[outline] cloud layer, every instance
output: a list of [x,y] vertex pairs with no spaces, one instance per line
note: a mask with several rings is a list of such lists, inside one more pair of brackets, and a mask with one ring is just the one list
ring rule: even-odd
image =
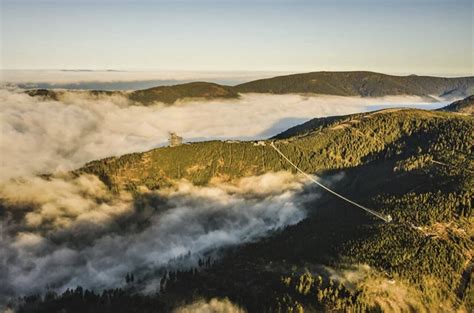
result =
[[[103,288],[123,285],[126,273],[133,272],[141,279],[168,265],[170,261],[187,256],[186,262],[194,262],[205,253],[224,247],[254,240],[276,229],[299,222],[307,215],[303,204],[316,198],[316,193],[305,191],[303,178],[284,172],[245,178],[233,184],[223,184],[199,187],[182,180],[172,188],[155,193],[146,194],[132,201],[126,194],[119,198],[112,196],[95,176],[53,178],[49,180],[37,178],[12,182],[0,185],[0,197],[4,199],[2,218],[0,225],[0,304],[11,297],[42,291],[47,287],[59,290],[80,285],[89,288]],[[156,284],[150,282],[149,290],[156,291]]]
[[316,117],[354,113],[369,110],[375,106],[397,104],[417,103],[422,106],[423,100],[415,97],[401,98],[392,97],[377,99],[368,99],[330,96],[308,97],[297,95],[266,95],[248,94],[237,100],[191,101],[170,106],[156,105],[148,107],[130,106],[125,98],[118,96],[91,97],[86,94],[68,93],[58,101],[45,101],[18,92],[0,89],[0,151],[2,151],[0,167],[0,180],[13,177],[71,170],[80,166],[89,161],[115,155],[148,150],[166,144],[168,132],[173,131],[184,137],[186,141],[196,141],[212,139],[257,139],[270,137],[290,127]]
[[[73,177],[66,172],[92,160],[114,155],[147,150],[166,144],[168,133],[173,130],[188,141],[216,139],[257,139],[270,137],[290,127],[315,117],[353,113],[372,109],[381,105],[424,103],[421,98],[398,98],[367,99],[329,96],[273,95],[245,94],[239,100],[188,101],[169,106],[158,104],[149,107],[133,106],[122,96],[92,96],[86,93],[67,93],[58,101],[35,98],[18,91],[0,89],[0,250],[0,305],[12,297],[53,289],[60,291],[68,287],[104,288],[122,285],[126,273],[131,272],[144,279],[144,290],[155,291],[160,269],[175,264],[194,262],[201,256],[224,247],[254,240],[278,228],[297,223],[306,216],[305,204],[319,195],[306,191],[305,180],[288,173],[269,173],[261,176],[244,178],[236,182],[199,187],[181,180],[172,188],[133,197],[128,193],[112,194],[97,177],[89,175]],[[35,176],[43,173],[55,173],[47,178]],[[213,303],[197,304],[206,308]]]

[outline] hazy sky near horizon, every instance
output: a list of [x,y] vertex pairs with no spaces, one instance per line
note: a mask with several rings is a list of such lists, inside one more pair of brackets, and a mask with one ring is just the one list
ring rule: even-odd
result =
[[68,0],[1,0],[1,69],[159,69],[178,70],[295,71],[340,70],[368,70],[398,74],[473,75],[474,42],[473,35],[473,0],[442,0],[316,1],[281,0],[273,1],[226,0],[216,1],[191,0],[187,1]]

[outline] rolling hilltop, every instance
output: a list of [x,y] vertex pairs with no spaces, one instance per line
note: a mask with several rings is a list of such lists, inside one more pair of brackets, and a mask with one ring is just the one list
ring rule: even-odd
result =
[[128,95],[130,100],[145,105],[156,102],[162,102],[168,104],[175,103],[177,100],[189,98],[202,98],[206,99],[223,98],[238,98],[238,93],[233,90],[233,88],[212,83],[202,82],[194,82],[185,84],[169,86],[161,86],[143,90],[134,91]]
[[395,95],[436,96],[449,98],[464,97],[474,93],[474,77],[448,78],[412,75],[406,76],[395,76],[372,72],[358,71],[351,72],[316,72],[290,75],[258,80],[242,84],[235,87],[236,90],[243,93],[251,92],[280,94],[295,93],[308,93],[347,96],[377,97]]
[[[474,93],[474,77],[447,78],[412,75],[408,76],[395,76],[371,72],[318,72],[280,76],[272,78],[253,81],[235,86],[225,86],[213,83],[199,82],[168,86],[162,86],[129,92],[117,91],[69,91],[67,92],[86,93],[92,96],[111,95],[121,95],[127,97],[136,105],[151,105],[158,102],[168,104],[172,104],[179,100],[188,99],[229,99],[238,98],[240,93],[300,94],[318,94],[344,96],[379,97],[385,96],[404,95],[427,97],[439,97],[447,99],[452,99],[466,96]],[[26,92],[31,96],[38,96],[55,100],[59,100],[64,91],[57,90],[34,89]]]
[[[261,240],[228,250],[219,260],[202,262],[193,269],[171,272],[162,280],[160,295],[142,295],[134,293],[133,289],[110,292],[106,302],[90,291],[85,298],[82,289],[24,306],[24,312],[34,312],[72,311],[72,307],[86,311],[105,311],[124,312],[125,307],[132,307],[141,312],[170,311],[175,307],[196,299],[228,298],[250,312],[392,311],[431,312],[472,312],[474,305],[474,282],[471,276],[474,263],[474,219],[472,207],[472,193],[474,185],[474,162],[472,155],[474,136],[474,117],[450,112],[407,109],[391,109],[374,112],[313,120],[276,136],[272,141],[304,171],[321,175],[324,183],[328,174],[344,172],[344,178],[332,187],[355,201],[393,217],[392,223],[384,223],[327,193],[307,206],[309,217],[296,225],[287,227]],[[204,142],[164,148],[91,162],[75,172],[96,174],[113,190],[132,190],[137,198],[146,196],[143,190],[159,189],[183,178],[201,185],[224,180],[229,181],[245,176],[262,174],[270,171],[293,170],[269,145],[269,140],[261,142]]]

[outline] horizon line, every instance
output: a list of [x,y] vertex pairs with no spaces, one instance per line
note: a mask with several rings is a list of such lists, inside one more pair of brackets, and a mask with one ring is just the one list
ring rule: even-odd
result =
[[207,70],[203,69],[197,70],[189,69],[174,69],[146,68],[148,69],[140,68],[117,69],[111,68],[98,69],[82,68],[43,68],[39,69],[13,68],[0,68],[0,71],[25,71],[23,72],[32,71],[51,71],[75,73],[82,73],[105,72],[111,73],[142,72],[167,72],[208,73],[279,73],[283,75],[301,74],[321,72],[330,72],[334,73],[341,72],[366,72],[389,75],[396,76],[426,76],[451,78],[460,77],[474,77],[474,72],[454,73],[424,72],[394,72],[388,71],[388,72],[363,69],[332,70],[324,69],[303,71],[301,70],[265,70],[261,69],[253,70],[235,70],[231,69],[213,70]]

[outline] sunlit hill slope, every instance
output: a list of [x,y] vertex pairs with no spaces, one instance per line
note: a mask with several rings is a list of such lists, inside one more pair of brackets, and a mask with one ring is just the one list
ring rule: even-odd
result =
[[282,152],[308,173],[317,173],[327,185],[331,174],[344,173],[344,177],[332,185],[334,189],[356,201],[393,217],[392,223],[385,223],[327,193],[307,206],[309,217],[296,225],[287,227],[261,240],[228,250],[219,260],[197,264],[195,269],[172,272],[164,278],[160,295],[140,295],[126,289],[107,303],[64,295],[34,305],[36,312],[44,312],[48,309],[71,311],[71,299],[77,299],[75,308],[114,308],[116,312],[123,312],[124,302],[147,312],[167,311],[197,299],[226,298],[250,312],[393,311],[406,312],[468,312],[473,310],[474,289],[472,267],[474,260],[472,194],[474,186],[474,163],[472,156],[474,137],[474,116],[457,113],[408,109],[391,109],[374,112],[313,120],[288,130],[272,139],[260,142],[236,142],[214,141],[169,147],[91,162],[74,173],[94,173],[114,191],[131,190],[138,198],[150,191],[174,184],[177,179],[185,179],[197,184],[231,180],[245,176],[262,174],[269,171],[294,170],[268,145],[272,140]]

